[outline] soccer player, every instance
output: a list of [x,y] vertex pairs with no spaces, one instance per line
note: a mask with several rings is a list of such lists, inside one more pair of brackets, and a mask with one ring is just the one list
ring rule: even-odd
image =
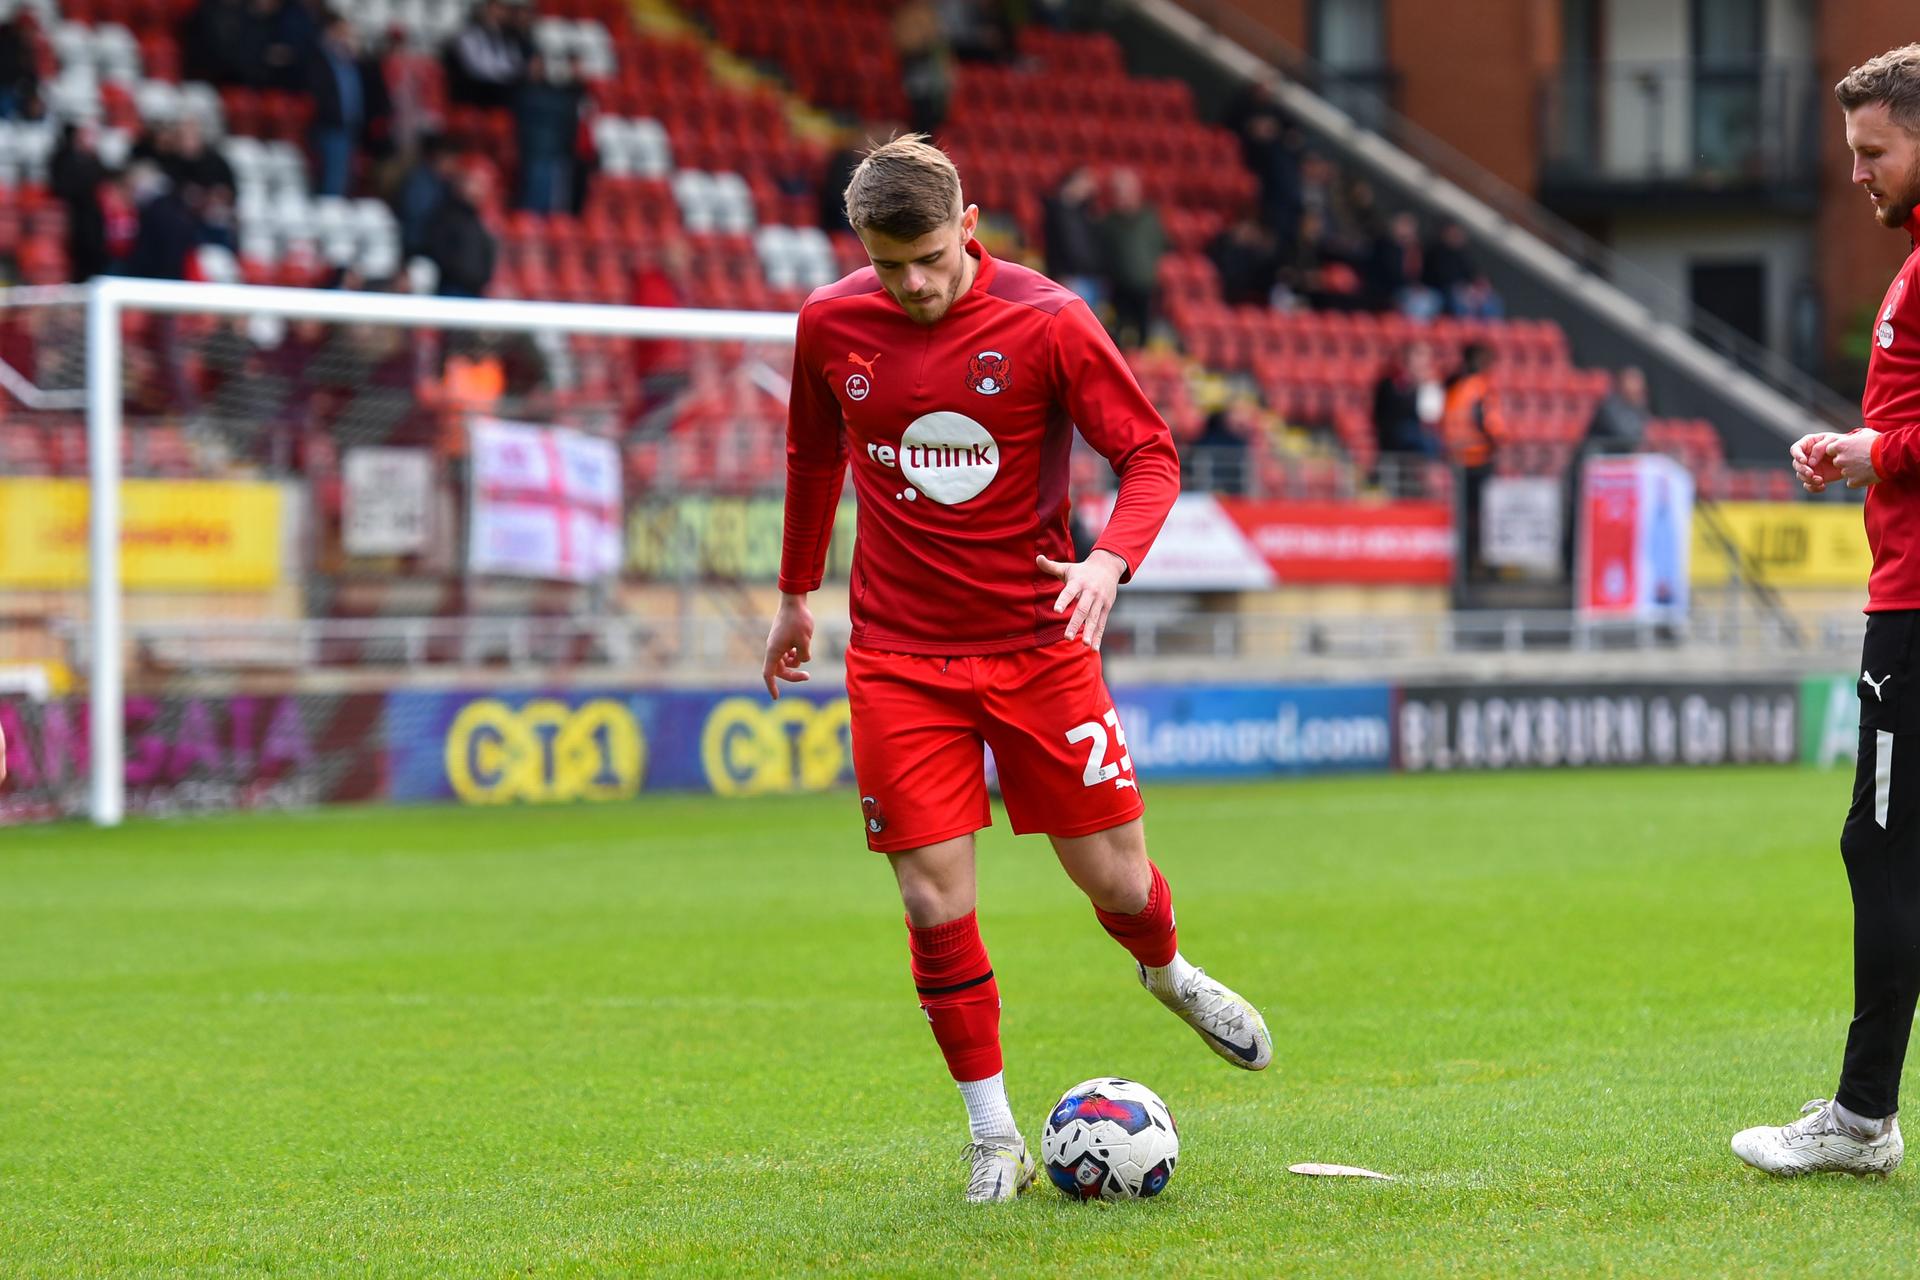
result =
[[1899,1084],[1920,986],[1920,696],[1916,625],[1920,623],[1920,213],[1920,43],[1888,51],[1852,70],[1834,89],[1843,108],[1854,183],[1864,188],[1882,228],[1905,231],[1916,242],[1879,309],[1862,406],[1863,427],[1850,433],[1810,433],[1791,446],[1792,465],[1806,490],[1817,493],[1836,480],[1867,489],[1864,520],[1872,558],[1861,678],[1861,731],[1852,801],[1839,839],[1854,904],[1854,1011],[1835,1097],[1806,1104],[1801,1119],[1785,1126],[1749,1128],[1731,1140],[1736,1155],[1757,1168],[1786,1177],[1810,1172],[1889,1173],[1901,1162],[1904,1144],[1897,1120]]
[[[762,668],[768,693],[807,678],[814,625],[806,597],[820,585],[845,469],[852,464],[860,513],[851,582],[852,639],[846,656],[854,765],[868,848],[888,855],[905,909],[913,983],[969,1116],[969,1201],[1009,1200],[1030,1186],[1035,1167],[1009,1109],[1002,1071],[997,984],[976,920],[974,832],[991,824],[982,745],[992,747],[1012,829],[1047,834],[1067,875],[1088,895],[1100,923],[1133,957],[1140,982],[1231,1064],[1256,1071],[1271,1061],[1271,1038],[1257,1009],[1181,957],[1168,882],[1147,856],[1138,783],[1097,653],[1117,589],[1147,552],[1178,491],[1178,461],[1170,433],[1084,301],[1036,272],[994,259],[973,239],[979,216],[947,155],[913,134],[872,149],[846,187],[846,211],[873,264],[813,293],[800,313],[790,402],[781,597]],[[1069,459],[1075,427],[1121,477],[1112,519],[1085,561],[1073,561],[1067,508]]]

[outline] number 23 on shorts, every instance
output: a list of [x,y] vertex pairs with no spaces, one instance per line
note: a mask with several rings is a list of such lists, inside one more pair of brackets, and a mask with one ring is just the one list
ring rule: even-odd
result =
[[[1116,709],[1110,707],[1104,714],[1103,721],[1086,721],[1067,731],[1065,737],[1069,744],[1086,743],[1087,756],[1082,778],[1083,787],[1094,787],[1111,781],[1116,790],[1138,787],[1131,775],[1133,771],[1133,763],[1127,748],[1124,729],[1120,726]],[[1113,746],[1119,751],[1118,759],[1108,760],[1110,741],[1109,729]]]

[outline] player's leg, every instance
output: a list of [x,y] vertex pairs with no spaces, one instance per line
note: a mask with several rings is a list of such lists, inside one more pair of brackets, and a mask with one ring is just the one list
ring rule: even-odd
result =
[[1854,907],[1855,1012],[1849,1031],[1839,1087],[1833,1100],[1808,1103],[1800,1120],[1785,1126],[1762,1126],[1736,1134],[1732,1148],[1748,1164],[1782,1176],[1824,1171],[1887,1173],[1900,1163],[1904,1147],[1897,1120],[1899,1084],[1920,988],[1920,797],[1920,733],[1903,732],[1902,704],[1912,623],[1909,618],[1876,614],[1870,622],[1862,669],[1883,681],[1870,697],[1862,690],[1862,721],[1853,797],[1840,840]]
[[1783,1177],[1818,1172],[1889,1173],[1901,1162],[1904,1142],[1897,1123],[1898,1086],[1920,985],[1920,847],[1916,847],[1914,801],[1897,798],[1920,780],[1901,765],[1903,752],[1920,758],[1920,735],[1895,735],[1868,727],[1862,729],[1854,796],[1841,841],[1854,907],[1855,1013],[1849,1029],[1840,1085],[1834,1099],[1807,1102],[1801,1118],[1785,1126],[1762,1126],[1742,1131],[1731,1141],[1735,1153],[1748,1164]]
[[1141,985],[1196,1030],[1217,1055],[1239,1067],[1256,1071],[1271,1063],[1271,1040],[1262,1016],[1251,1003],[1188,962],[1179,951],[1170,885],[1147,854],[1143,819],[1137,817],[1115,827],[1075,836],[1049,835],[1056,854],[1070,878],[1086,893],[1103,928],[1133,956]]
[[1098,654],[1075,642],[1061,643],[980,660],[992,673],[981,685],[987,717],[981,728],[994,750],[1010,822],[1017,833],[1046,832],[1068,874],[1092,901],[1103,927],[1135,957],[1142,984],[1196,1028],[1218,1054],[1240,1066],[1258,1070],[1271,1060],[1270,1040],[1259,1014],[1250,1004],[1188,964],[1178,953],[1170,887],[1147,856],[1138,783],[1118,713],[1102,678]]
[[868,847],[889,856],[905,910],[912,978],[935,1040],[965,1102],[969,1118],[970,1200],[1009,1199],[1029,1186],[1034,1170],[1007,1106],[999,1036],[999,993],[976,919],[973,832],[990,823],[981,740],[974,729],[969,675],[961,662],[849,649],[848,676],[853,756]]

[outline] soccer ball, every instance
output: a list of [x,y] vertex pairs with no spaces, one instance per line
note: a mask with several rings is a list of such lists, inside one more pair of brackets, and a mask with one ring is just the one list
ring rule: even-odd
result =
[[1171,1114],[1160,1097],[1144,1085],[1124,1079],[1107,1077],[1088,1080],[1069,1088],[1049,1114],[1042,1132],[1042,1159],[1049,1177],[1062,1192],[1076,1200],[1150,1198],[1164,1189],[1174,1170],[1179,1152],[1179,1135]]

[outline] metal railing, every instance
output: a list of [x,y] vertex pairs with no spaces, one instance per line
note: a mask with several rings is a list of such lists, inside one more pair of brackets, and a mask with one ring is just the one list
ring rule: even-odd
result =
[[1756,185],[1792,186],[1809,195],[1817,174],[1818,86],[1811,61],[1773,59],[1730,64],[1672,60],[1566,65],[1542,78],[1540,87],[1542,179],[1544,183],[1676,185],[1699,190],[1746,190]]
[[[1506,678],[1618,671],[1639,673],[1755,670],[1786,672],[1857,649],[1865,622],[1857,610],[1798,617],[1736,608],[1702,608],[1668,618],[1596,619],[1565,610],[1442,611],[1404,614],[1212,613],[1162,607],[1158,601],[1129,597],[1110,621],[1104,652],[1138,674],[1159,671],[1184,678],[1266,671],[1295,678],[1386,678],[1431,672]],[[389,687],[397,677],[438,682],[508,677],[548,683],[619,678],[648,682],[754,681],[768,618],[692,616],[663,620],[612,615],[569,617],[436,617],[217,623],[131,623],[126,630],[131,668],[146,680],[269,678],[275,685]],[[848,622],[822,612],[814,652],[822,668],[838,664],[847,644]],[[90,658],[87,630],[67,624],[59,632],[76,669]]]

